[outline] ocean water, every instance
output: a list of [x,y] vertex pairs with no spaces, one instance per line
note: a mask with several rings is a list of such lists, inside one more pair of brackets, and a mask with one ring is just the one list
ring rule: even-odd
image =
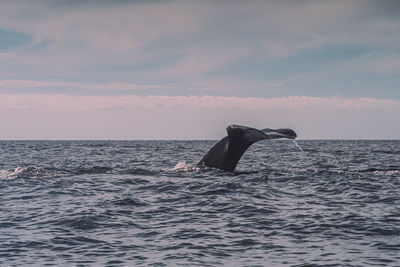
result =
[[400,141],[298,141],[303,153],[290,139],[258,142],[246,151],[234,174],[213,169],[198,169],[195,165],[216,141],[0,141],[0,266],[268,266],[400,266]]

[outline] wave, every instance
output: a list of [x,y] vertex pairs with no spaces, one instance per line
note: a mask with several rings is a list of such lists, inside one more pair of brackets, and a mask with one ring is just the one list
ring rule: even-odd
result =
[[[123,175],[146,176],[154,176],[161,173],[169,174],[190,173],[207,173],[218,175],[222,173],[229,176],[233,176],[250,175],[264,172],[260,171],[252,170],[238,170],[232,173],[228,173],[212,168],[207,167],[203,168],[196,167],[186,163],[185,161],[180,161],[172,168],[163,168],[158,170],[141,168],[122,169],[122,170],[104,166],[96,166],[84,168],[82,167],[71,170],[65,170],[54,168],[47,168],[35,166],[19,167],[11,169],[0,169],[0,179],[7,180],[7,179],[26,178],[52,178],[65,177],[77,175],[104,174]],[[320,174],[328,173],[333,174],[361,174],[384,175],[395,175],[400,174],[400,167],[393,166],[395,167],[380,168],[372,167],[362,169],[336,168],[301,169],[296,171],[303,172],[312,172]],[[269,169],[269,174],[273,173],[273,171]],[[262,177],[267,179],[268,176]]]
[[134,168],[126,170],[125,170],[120,173],[122,174],[139,175],[146,176],[150,176],[155,175],[159,173],[159,171],[152,170],[141,168]]
[[358,174],[362,174],[383,175],[392,175],[399,174],[400,172],[400,168],[381,168],[369,167],[371,168],[357,169],[347,169],[335,168],[329,169],[318,168],[317,173],[322,174],[326,173],[331,174],[343,174],[347,175]]
[[120,206],[145,206],[149,205],[145,202],[138,199],[132,198],[126,197],[128,198],[124,198],[113,201],[114,204]]
[[182,172],[196,172],[200,170],[200,168],[196,166],[196,167],[190,165],[185,162],[187,161],[179,161],[173,168],[169,169],[162,169],[165,171]]
[[0,179],[5,179],[26,178],[51,178],[56,177],[67,176],[71,174],[67,171],[50,168],[45,168],[34,166],[29,166],[27,167],[17,167],[13,169],[5,170],[0,170]]
[[31,166],[23,167],[19,166],[11,169],[0,169],[0,179],[32,178],[50,178],[63,177],[77,175],[103,174],[124,175],[131,175],[152,176],[158,174],[161,170],[154,170],[142,168],[124,169],[118,169],[110,167],[104,166],[80,167],[69,170],[65,170],[54,168],[48,168],[36,166]]
[[13,169],[0,170],[0,179],[4,179],[27,178],[52,178],[69,176],[73,175],[90,174],[104,174],[109,173],[113,171],[113,169],[109,167],[97,166],[92,167],[88,168],[79,168],[74,170],[68,171],[55,168],[47,168],[35,166],[29,166],[27,167],[17,167]]
[[101,166],[92,166],[94,167],[86,168],[79,168],[74,172],[77,174],[105,174],[110,172],[113,171],[113,168],[109,167]]
[[[69,170],[62,170],[62,169],[34,166],[29,166],[25,167],[20,166],[10,169],[0,169],[0,179],[32,178],[49,178],[64,177],[76,175],[104,174],[123,175],[128,175],[153,176],[158,174],[162,171],[171,171],[171,169],[163,169],[159,170],[140,168],[135,168],[119,169],[106,166],[102,166],[80,167]],[[181,168],[176,168],[172,169],[177,171],[186,169],[187,170],[191,169],[191,167],[185,167]]]
[[396,173],[400,172],[400,168],[377,168],[371,167],[373,168],[370,168],[358,170],[359,173],[382,173],[380,172],[389,173]]

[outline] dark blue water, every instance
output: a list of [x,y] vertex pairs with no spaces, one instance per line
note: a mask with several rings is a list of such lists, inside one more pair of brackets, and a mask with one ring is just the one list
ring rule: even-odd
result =
[[400,266],[400,141],[299,141],[304,154],[289,140],[259,142],[250,148],[239,163],[235,174],[211,169],[199,170],[194,166],[215,142],[211,141],[0,141],[0,266],[136,266],[140,265],[167,266],[185,265],[196,266],[306,266],[310,265],[355,266]]

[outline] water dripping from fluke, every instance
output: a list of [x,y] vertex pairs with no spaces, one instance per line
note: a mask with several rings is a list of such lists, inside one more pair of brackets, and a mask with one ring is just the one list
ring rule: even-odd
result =
[[304,155],[305,155],[304,151],[300,145],[298,144],[296,140],[292,139],[292,141],[295,145],[298,149],[299,147],[299,149],[303,154]]
[[293,139],[292,141],[297,148],[302,152],[302,155],[310,165],[312,168],[315,174],[316,173],[319,171],[313,166],[312,167],[312,163],[309,157],[307,157],[306,153],[304,151],[301,146],[297,143],[297,141]]

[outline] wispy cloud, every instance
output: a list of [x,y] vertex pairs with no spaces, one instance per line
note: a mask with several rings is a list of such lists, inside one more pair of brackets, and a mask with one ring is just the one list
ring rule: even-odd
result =
[[99,91],[137,91],[149,89],[170,89],[171,87],[165,85],[161,85],[153,84],[155,85],[135,83],[137,84],[129,83],[115,83],[99,84],[95,84],[72,82],[66,82],[46,81],[24,80],[0,80],[0,89],[6,89],[8,90],[24,88],[24,89],[47,88],[57,88],[59,87],[69,89],[82,89],[94,91],[91,93],[95,93]]
[[376,108],[396,111],[400,111],[400,101],[386,100],[371,98],[366,98],[350,99],[339,97],[331,97],[325,98],[317,97],[293,96],[278,98],[247,98],[231,97],[205,96],[162,96],[158,95],[142,96],[133,95],[117,96],[77,96],[54,94],[49,94],[45,95],[35,94],[22,95],[2,94],[0,100],[0,109],[28,109],[59,110],[85,110],[108,109],[137,109],[146,108],[150,109],[167,108],[174,108],[179,107],[187,109],[229,109],[250,110],[289,109],[293,110],[312,109],[328,109],[340,111],[348,111],[372,109]]
[[376,53],[378,52],[371,53],[365,56],[353,61],[349,62],[348,67],[352,69],[353,71],[358,73],[362,72],[370,74],[378,74],[387,76],[388,75],[400,75],[400,54],[392,51],[385,51],[387,52]]
[[0,53],[0,59],[11,59],[16,56],[15,54],[11,53]]
[[265,99],[261,98],[218,97],[206,96],[108,96],[34,95],[7,95],[0,95],[0,123],[2,127],[0,139],[36,138],[43,139],[68,139],[85,138],[105,139],[217,139],[225,134],[224,127],[232,123],[241,124],[257,127],[289,127],[295,129],[301,138],[398,138],[400,131],[397,117],[400,112],[400,101],[382,100],[369,98],[349,99],[336,97],[322,98],[294,96],[290,97]]
[[79,91],[83,94],[87,94],[96,95],[107,92],[108,93],[119,92],[125,94],[131,94],[134,92],[148,95],[148,90],[156,91],[161,93],[170,90],[180,90],[184,92],[203,92],[224,93],[234,90],[239,90],[244,87],[251,88],[276,88],[283,87],[285,83],[279,82],[265,82],[261,83],[253,82],[247,82],[226,77],[222,79],[211,79],[201,82],[197,82],[189,81],[189,82],[153,84],[139,83],[90,83],[76,82],[54,81],[22,80],[14,79],[0,80],[0,91],[14,93],[30,91],[32,93],[39,93],[45,89],[49,91],[53,90],[59,93],[60,89],[67,95]]
[[[278,2],[226,3],[187,1],[149,2],[128,2],[112,5],[103,3],[94,5],[89,2],[79,5],[48,5],[47,1],[31,3],[18,1],[0,3],[2,22],[7,29],[29,34],[33,39],[31,47],[44,42],[49,43],[40,50],[29,51],[29,47],[20,51],[11,64],[15,66],[20,65],[45,72],[61,75],[66,72],[86,71],[92,66],[110,65],[121,66],[137,63],[145,65],[149,62],[153,62],[153,69],[135,70],[135,76],[150,79],[168,78],[178,80],[184,78],[206,78],[209,73],[241,64],[240,72],[242,68],[249,68],[250,62],[265,62],[276,59],[284,59],[308,50],[340,45],[369,47],[372,49],[399,48],[400,36],[397,25],[400,21],[397,16],[378,16],[373,12],[376,8],[373,3],[366,1],[342,1],[322,2],[308,1],[290,2],[282,1]],[[32,14],[23,20],[18,19],[26,13]],[[390,65],[391,70],[398,65]]]

